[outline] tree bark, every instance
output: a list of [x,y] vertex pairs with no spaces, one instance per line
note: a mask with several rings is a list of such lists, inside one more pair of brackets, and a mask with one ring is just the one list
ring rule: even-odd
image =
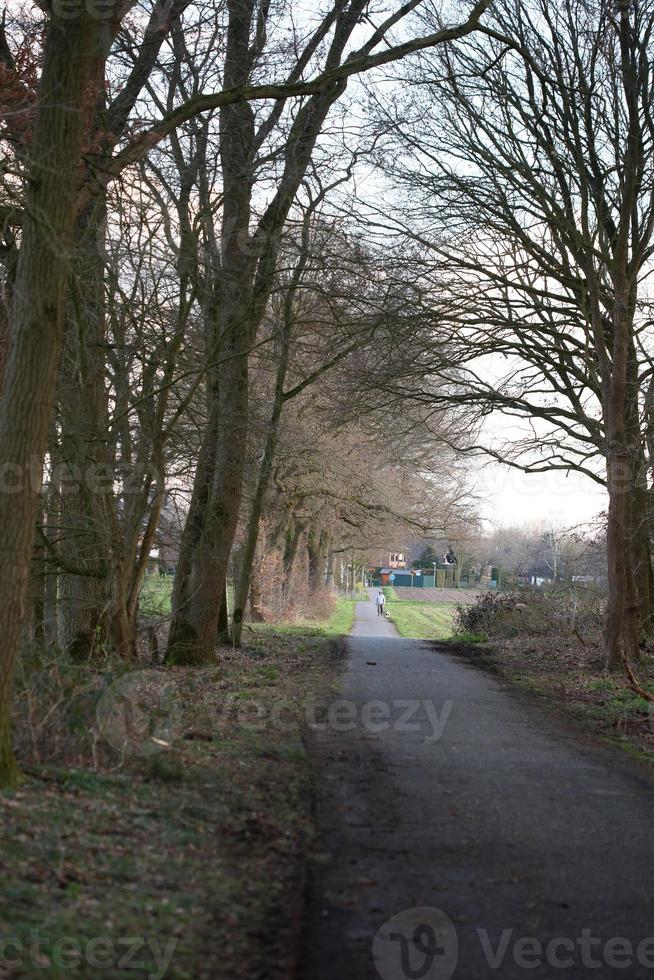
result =
[[633,321],[633,307],[628,283],[616,276],[613,321],[612,372],[608,383],[604,409],[607,450],[607,487],[609,495],[607,538],[608,599],[604,643],[604,661],[607,669],[619,669],[625,661],[630,662],[636,659],[639,653],[639,610],[634,571],[634,557],[632,548],[633,504],[637,442],[634,438],[630,401],[635,395],[629,388],[629,352],[631,344],[631,325]]
[[[210,405],[209,420],[199,455],[189,510],[182,534],[171,602],[172,613],[170,634],[166,654],[166,662],[183,664],[194,660],[196,647],[195,628],[192,619],[191,603],[194,597],[192,579],[195,557],[202,535],[215,472],[215,460],[218,426],[217,397],[209,395]],[[212,600],[218,603],[218,591]],[[210,655],[207,662],[212,661]]]
[[61,647],[79,660],[87,659],[98,645],[107,642],[106,614],[111,600],[109,575],[110,565],[110,532],[113,489],[108,477],[114,471],[108,450],[108,409],[105,375],[106,311],[104,278],[105,266],[106,201],[103,188],[98,188],[76,221],[76,240],[68,305],[69,313],[59,386],[61,428],[60,451],[63,469],[62,480],[60,550],[64,563],[60,573],[60,605],[59,638]]
[[[243,614],[246,604],[252,576],[252,568],[259,538],[259,529],[266,492],[268,488],[279,437],[279,430],[284,404],[284,388],[288,366],[292,318],[291,309],[287,308],[282,336],[273,403],[273,407],[257,482],[248,522],[245,544],[241,558],[241,568],[236,585],[235,596],[235,611],[233,629],[233,641],[235,646],[240,646],[241,642]],[[256,601],[252,609],[257,609]],[[291,296],[288,303],[292,303]]]
[[[218,320],[214,336],[220,338],[221,365],[218,369],[218,412],[221,426],[216,429],[215,470],[195,551],[189,551],[180,590],[188,596],[186,603],[175,608],[167,656],[170,661],[201,664],[213,662],[219,604],[217,598],[225,587],[227,567],[239,515],[248,431],[249,350],[254,341],[274,282],[280,234],[312,156],[314,148],[330,108],[347,87],[344,79],[330,84],[300,107],[289,134],[283,172],[276,194],[264,214],[254,235],[250,234],[253,160],[255,149],[254,113],[247,102],[220,107],[220,153],[223,182],[223,205]],[[252,0],[228,0],[229,18],[225,62],[224,87],[246,85],[253,64],[250,31],[254,5]],[[353,7],[343,11],[331,48],[331,56],[338,62],[359,17]]]
[[0,785],[14,784],[19,772],[10,747],[10,696],[12,677],[27,597],[29,567],[50,418],[52,411],[63,336],[64,306],[84,129],[85,98],[91,81],[97,49],[108,27],[99,19],[81,11],[76,17],[60,21],[54,16],[48,26],[30,158],[22,239],[16,274],[16,286],[10,310],[11,349],[0,408],[0,462],[5,492],[0,495],[0,524],[4,529],[0,545],[0,633],[3,639],[0,655]]
[[261,575],[258,569],[255,566],[252,571],[249,591],[250,601],[250,615],[253,622],[264,622],[263,601]]
[[[211,311],[213,318],[210,346],[215,354],[220,350],[221,362],[215,370],[216,379],[209,389],[210,403],[209,440],[205,441],[208,468],[199,465],[194,488],[193,527],[183,538],[184,561],[178,565],[174,607],[167,654],[169,663],[207,664],[214,660],[221,598],[226,586],[228,562],[239,515],[247,438],[248,392],[248,349],[255,330],[250,305],[254,260],[249,246],[252,182],[251,178],[255,115],[247,102],[222,107],[219,114],[221,163],[223,179],[223,205],[220,267],[217,286],[219,296]],[[224,86],[244,85],[251,69],[250,32],[254,6],[253,0],[228,0],[229,19],[224,70]]]
[[301,541],[305,532],[304,525],[294,517],[291,517],[287,531],[283,556],[284,586],[284,592],[285,602],[288,603],[289,595],[292,586],[293,572]]
[[324,528],[312,527],[307,536],[307,548],[309,560],[309,593],[314,594],[318,592],[324,587],[326,559],[328,547],[328,533]]
[[645,636],[651,634],[654,615],[654,576],[652,566],[649,505],[649,492],[647,482],[647,465],[643,451],[638,450],[636,469],[632,491],[630,537],[634,563],[634,572],[639,613],[640,634]]

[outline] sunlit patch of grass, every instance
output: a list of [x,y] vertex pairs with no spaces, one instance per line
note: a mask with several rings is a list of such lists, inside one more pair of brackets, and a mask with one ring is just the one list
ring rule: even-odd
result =
[[171,599],[174,577],[169,575],[163,576],[156,574],[148,574],[144,579],[139,598],[139,609],[143,615],[155,617],[169,616],[171,612]]
[[480,644],[487,643],[489,639],[488,635],[482,632],[476,633],[468,632],[464,632],[456,633],[450,638],[452,642],[463,644]]
[[390,595],[386,607],[395,626],[402,637],[422,639],[445,640],[452,636],[455,611],[455,604],[436,604],[432,602],[410,601],[395,601]]

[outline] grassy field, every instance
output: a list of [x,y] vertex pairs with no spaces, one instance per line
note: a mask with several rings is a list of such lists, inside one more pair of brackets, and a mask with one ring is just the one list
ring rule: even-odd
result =
[[384,590],[387,598],[387,608],[394,624],[402,637],[422,639],[441,640],[449,639],[453,633],[453,624],[456,608],[453,604],[442,604],[400,599],[395,589],[386,586]]
[[147,574],[144,580],[140,595],[139,606],[140,610],[143,615],[155,617],[162,617],[170,615],[171,609],[171,595],[174,580],[174,576],[161,576],[157,574]]

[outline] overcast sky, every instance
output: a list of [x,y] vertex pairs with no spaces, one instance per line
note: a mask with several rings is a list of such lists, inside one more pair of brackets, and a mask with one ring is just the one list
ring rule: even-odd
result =
[[555,472],[542,474],[525,474],[500,464],[490,463],[479,470],[476,482],[477,492],[482,499],[480,510],[486,521],[501,526],[509,526],[545,522],[564,527],[571,527],[591,520],[600,512],[606,509],[607,497],[602,488],[589,478],[576,473]]

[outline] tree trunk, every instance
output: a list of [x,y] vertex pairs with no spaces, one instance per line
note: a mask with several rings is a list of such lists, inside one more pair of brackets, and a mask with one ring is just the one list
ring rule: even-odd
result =
[[327,565],[325,581],[326,586],[331,589],[334,585],[334,568],[335,556],[334,551],[330,549],[327,559]]
[[259,570],[255,567],[252,572],[249,591],[250,599],[250,614],[252,622],[263,622],[264,620],[262,588],[263,584]]
[[649,444],[647,426],[645,422],[645,431],[641,432],[640,396],[638,374],[638,354],[633,339],[630,347],[628,396],[629,426],[634,436],[636,457],[633,478],[631,509],[631,547],[633,555],[635,580],[639,612],[639,630],[641,636],[651,635],[654,618],[654,575],[652,567],[650,524],[651,519],[648,484],[648,466],[646,448]]
[[214,435],[213,446],[206,448],[206,461],[196,479],[195,506],[189,516],[191,526],[188,534],[184,534],[176,588],[175,605],[167,655],[169,663],[202,665],[214,661],[221,598],[226,588],[228,563],[240,509],[244,460],[243,448],[247,439],[248,383],[248,358],[235,353],[221,368],[218,399],[214,407],[215,424],[210,427],[210,435]]
[[10,746],[10,689],[27,595],[29,568],[49,424],[53,406],[63,335],[64,306],[82,146],[85,103],[99,41],[108,28],[99,18],[83,12],[59,22],[55,14],[48,25],[28,174],[23,232],[10,315],[11,348],[0,411],[0,460],[4,482],[11,481],[11,491],[0,495],[0,525],[4,529],[0,543],[0,634],[3,640],[0,655],[0,786],[15,783],[19,775]]
[[279,437],[279,429],[284,403],[284,387],[288,367],[291,330],[291,311],[288,307],[281,339],[281,347],[276,379],[272,413],[247,528],[246,539],[242,554],[241,567],[235,590],[235,610],[233,630],[233,639],[235,646],[240,646],[241,640],[243,613],[246,605],[252,574],[252,569],[259,536],[259,529],[266,492],[268,488]]
[[184,663],[187,656],[191,656],[194,639],[193,625],[188,621],[188,610],[191,597],[191,579],[195,554],[203,531],[210,491],[215,472],[215,451],[217,439],[218,416],[214,399],[204,440],[200,450],[189,510],[182,534],[180,548],[171,601],[171,625],[166,656],[167,663]]
[[654,616],[654,576],[652,568],[649,504],[649,492],[647,484],[647,466],[642,450],[639,455],[632,491],[631,514],[631,528],[630,535],[639,612],[640,632],[644,635],[651,635]]
[[104,617],[106,622],[106,632],[111,649],[126,659],[132,659],[136,658],[137,608],[132,609],[130,603],[130,596],[133,574],[131,560],[122,562],[114,561],[110,583],[110,601]]
[[619,669],[625,661],[634,661],[639,655],[639,613],[635,579],[632,543],[633,515],[632,511],[637,441],[631,425],[630,398],[636,396],[630,391],[629,376],[629,353],[631,342],[632,307],[628,286],[619,279],[615,284],[612,357],[612,371],[607,386],[604,410],[607,451],[607,485],[609,497],[607,540],[608,597],[604,644],[604,662],[607,669]]
[[282,563],[283,563],[284,579],[284,602],[288,603],[289,595],[293,582],[293,571],[300,544],[305,531],[303,524],[294,517],[291,517],[287,531]]
[[328,534],[325,529],[312,528],[307,537],[307,548],[309,560],[309,594],[315,594],[323,589],[325,582],[325,569],[328,546]]
[[60,574],[60,645],[80,661],[88,658],[98,644],[108,640],[106,617],[111,602],[109,574],[111,513],[113,494],[108,475],[114,471],[107,444],[107,395],[105,385],[105,363],[106,321],[104,275],[106,266],[104,248],[106,228],[106,203],[104,190],[100,187],[77,220],[75,253],[72,270],[66,343],[62,360],[59,390],[61,427],[60,451],[63,468],[60,549],[64,564]]
[[229,629],[229,614],[227,594],[227,588],[225,588],[220,600],[218,617],[217,640],[218,644],[228,643],[230,638]]
[[[218,369],[220,427],[217,434],[214,477],[200,537],[194,552],[189,550],[188,580],[180,587],[186,594],[186,603],[174,612],[168,651],[170,661],[201,664],[213,660],[218,615],[216,598],[225,587],[226,571],[239,515],[248,431],[248,357],[273,287],[282,230],[294,199],[310,163],[317,139],[330,109],[346,88],[346,79],[333,82],[306,101],[298,111],[289,133],[282,174],[277,191],[252,236],[251,232],[253,172],[255,149],[255,116],[249,104],[242,102],[220,107],[220,156],[223,184],[223,205],[221,239],[221,267],[217,289],[221,301],[215,337],[220,338],[223,363]],[[246,84],[254,65],[250,34],[254,10],[253,0],[228,0],[229,17],[223,79],[224,88]],[[353,7],[343,12],[340,25],[330,49],[330,58],[337,63],[360,16]]]
[[631,496],[628,481],[629,458],[627,451],[616,445],[611,451],[609,466],[611,473],[608,480],[609,500],[607,535],[608,599],[604,646],[604,661],[607,669],[618,669],[626,659],[632,661],[638,657],[639,626],[638,621],[638,598],[636,594],[631,546]]
[[[57,472],[58,446],[54,426],[51,426],[48,444],[48,451],[51,463],[51,479],[45,500],[43,533],[46,539],[56,551],[57,541],[57,531],[60,521],[59,503],[60,499],[60,489],[57,478]],[[46,548],[46,562],[45,571],[46,575],[44,603],[44,644],[51,649],[58,645],[58,587],[59,567],[56,560]]]
[[[47,555],[43,539],[37,535],[34,544],[31,566],[31,599],[26,626],[26,635],[30,644],[43,645],[44,636],[46,583],[48,568]],[[37,520],[42,521],[43,511],[41,506]]]

